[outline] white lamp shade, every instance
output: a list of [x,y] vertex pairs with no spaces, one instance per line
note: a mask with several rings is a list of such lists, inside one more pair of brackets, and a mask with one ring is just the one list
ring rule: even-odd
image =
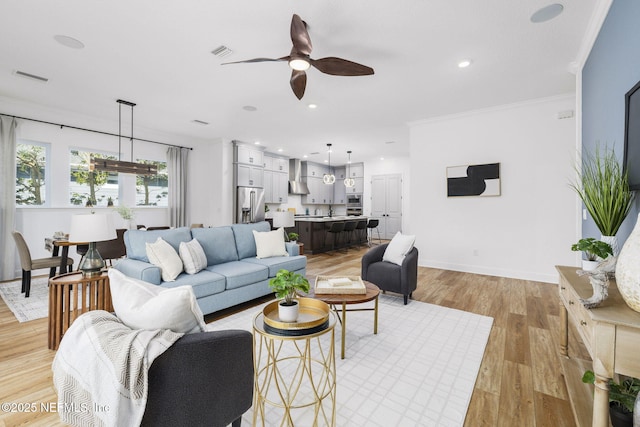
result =
[[294,213],[291,211],[284,212],[273,212],[273,228],[287,227],[291,227],[295,226]]
[[78,214],[72,216],[71,225],[69,236],[69,241],[74,242],[94,242],[112,240],[117,238],[116,232],[111,214]]

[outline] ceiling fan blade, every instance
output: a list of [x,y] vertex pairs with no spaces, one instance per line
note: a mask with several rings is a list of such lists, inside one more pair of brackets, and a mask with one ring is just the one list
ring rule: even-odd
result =
[[292,73],[290,83],[292,89],[294,93],[299,100],[304,96],[306,85],[307,77],[305,71],[293,70],[292,69]]
[[284,57],[275,59],[271,58],[256,58],[247,60],[231,62],[223,63],[221,65],[245,63],[270,62],[287,61],[291,58],[288,56]]
[[306,27],[306,23],[295,13],[292,18],[291,25],[291,37],[295,51],[302,54],[307,55],[311,54],[312,48],[312,44],[308,33]]
[[347,60],[335,57],[327,57],[315,60],[310,59],[311,64],[320,71],[327,74],[341,76],[354,76],[373,75],[375,71],[370,67]]

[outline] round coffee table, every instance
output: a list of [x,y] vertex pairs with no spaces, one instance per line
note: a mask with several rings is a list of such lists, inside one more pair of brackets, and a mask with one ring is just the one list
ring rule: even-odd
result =
[[[378,298],[381,290],[375,285],[365,280],[366,294],[316,294],[312,288],[307,296],[318,299],[330,305],[335,312],[340,316],[339,318],[342,327],[341,336],[341,359],[345,359],[346,312],[350,311],[374,311],[374,334],[377,334],[378,320]],[[355,308],[347,310],[346,306],[368,302],[373,300],[375,301],[374,308]],[[341,314],[338,310],[339,305],[341,308]]]

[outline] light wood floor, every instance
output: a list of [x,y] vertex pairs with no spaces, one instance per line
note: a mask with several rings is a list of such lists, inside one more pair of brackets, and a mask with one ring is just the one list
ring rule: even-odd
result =
[[[550,284],[455,272],[420,267],[418,277],[418,287],[413,296],[416,300],[490,316],[495,318],[465,423],[469,427],[487,426],[522,427],[530,426],[551,427],[575,426],[562,376],[558,357],[559,341],[559,306],[556,286]],[[0,298],[0,402],[44,403],[57,401],[52,384],[51,365],[55,352],[47,349],[47,318],[20,324]],[[307,271],[309,276],[343,274],[360,276],[360,260],[366,248],[345,253],[309,255]],[[0,411],[0,426],[47,426],[60,425],[57,414],[38,411],[34,413],[8,413]],[[574,331],[570,331],[570,353],[588,360],[588,354]],[[258,301],[206,317],[207,322],[258,303]]]

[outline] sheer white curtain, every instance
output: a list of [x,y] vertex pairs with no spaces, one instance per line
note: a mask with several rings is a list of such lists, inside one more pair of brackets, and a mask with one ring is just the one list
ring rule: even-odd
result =
[[11,233],[14,229],[15,225],[15,212],[16,208],[15,201],[16,157],[16,131],[17,123],[15,118],[0,116],[0,280],[7,280],[14,279],[16,267],[15,260],[16,247]]
[[169,208],[169,218],[170,226],[175,227],[188,226],[187,197],[187,184],[188,162],[188,155],[189,149],[178,147],[170,147],[167,151],[167,162],[168,180],[169,198],[168,202]]

